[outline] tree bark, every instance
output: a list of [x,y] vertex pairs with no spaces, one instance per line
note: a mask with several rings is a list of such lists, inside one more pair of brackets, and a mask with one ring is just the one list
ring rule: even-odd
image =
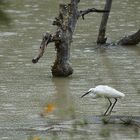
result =
[[70,46],[72,42],[72,38],[77,21],[80,14],[79,15],[78,7],[78,3],[81,1],[79,0],[71,0],[70,4],[60,4],[59,9],[59,16],[55,18],[55,20],[52,24],[57,26],[57,30],[54,36],[48,33],[45,34],[43,38],[39,49],[39,53],[37,57],[32,60],[33,63],[37,63],[38,61],[43,55],[45,48],[48,44],[50,42],[55,42],[55,47],[57,52],[56,59],[53,66],[52,67],[52,75],[55,76],[67,77],[73,73],[73,70],[69,62],[70,54]]
[[[102,44],[106,43],[107,37],[105,37],[106,28],[109,15],[110,12],[104,12],[102,18],[99,30],[99,32],[97,40],[97,44]],[[112,0],[106,0],[106,3],[104,9],[106,11],[110,11],[112,3]]]
[[135,45],[139,43],[140,41],[140,29],[135,33],[131,35],[127,36],[126,36],[119,40],[118,43],[120,45]]
[[54,22],[53,25],[57,25],[57,35],[60,39],[60,40],[55,42],[55,46],[57,51],[57,54],[56,59],[53,66],[52,67],[52,75],[55,76],[62,76],[66,77],[72,74],[73,72],[73,70],[69,62],[70,54],[70,46],[72,42],[72,38],[73,34],[77,21],[78,13],[77,6],[79,1],[77,0],[71,0],[71,3],[67,5],[63,4],[60,5],[59,10],[59,15]]
[[57,76],[66,77],[72,74],[73,72],[73,70],[69,62],[70,56],[70,47],[72,42],[72,38],[75,28],[78,18],[82,16],[83,20],[85,15],[91,12],[107,12],[109,11],[100,10],[93,8],[82,11],[78,11],[78,3],[81,1],[79,0],[71,0],[70,4],[60,4],[59,9],[59,16],[55,18],[55,20],[52,24],[57,26],[57,30],[55,34],[53,35],[49,33],[46,33],[43,37],[39,50],[38,56],[32,60],[33,63],[37,63],[42,56],[43,56],[45,48],[50,42],[54,42],[55,43],[55,47],[57,52],[56,59],[53,65],[51,70],[53,76]]

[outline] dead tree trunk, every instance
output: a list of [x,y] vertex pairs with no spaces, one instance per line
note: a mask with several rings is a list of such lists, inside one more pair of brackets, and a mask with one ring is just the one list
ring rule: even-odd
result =
[[[109,15],[109,12],[104,12],[103,16],[102,17],[101,24],[100,25],[99,32],[97,40],[97,44],[102,44],[106,43],[107,37],[105,37],[106,28]],[[106,0],[106,3],[104,9],[106,11],[110,11],[112,3],[112,0]]]
[[53,66],[52,67],[52,75],[55,76],[63,76],[65,77],[71,75],[73,72],[73,70],[69,62],[70,54],[70,46],[72,42],[72,38],[75,27],[79,16],[78,7],[78,2],[81,0],[71,0],[71,3],[69,4],[60,4],[59,9],[59,16],[55,18],[55,20],[52,24],[57,26],[57,30],[55,34],[55,35],[52,36],[52,35],[48,33],[43,37],[39,52],[38,57],[37,57],[31,61],[34,63],[37,63],[38,61],[43,55],[45,47],[49,42],[53,42],[55,43],[55,47],[57,52],[56,59]]
[[67,77],[73,73],[73,70],[69,62],[70,54],[70,47],[72,42],[72,38],[75,28],[77,21],[81,15],[84,20],[84,16],[89,13],[92,12],[107,12],[103,10],[98,10],[94,8],[88,9],[84,11],[78,11],[78,3],[81,1],[79,0],[71,0],[70,4],[60,4],[59,11],[59,16],[54,19],[56,20],[52,23],[57,26],[57,30],[55,34],[53,35],[49,33],[46,33],[43,38],[39,49],[39,53],[37,57],[32,60],[33,63],[37,63],[38,61],[43,55],[45,48],[50,42],[54,42],[55,43],[55,47],[57,52],[56,59],[53,66],[52,67],[52,75],[55,76]]
[[55,76],[68,76],[72,74],[73,72],[73,70],[70,64],[69,65],[70,51],[70,45],[71,47],[73,33],[77,22],[78,12],[77,10],[78,0],[74,1],[71,1],[71,3],[67,5],[63,4],[60,5],[60,11],[59,15],[54,22],[53,25],[57,25],[58,29],[57,30],[58,35],[61,39],[60,40],[55,42],[56,50],[57,50],[57,54],[56,59],[53,66],[52,67],[52,74]]
[[121,45],[135,45],[139,43],[140,41],[140,28],[137,32],[131,35],[123,37],[122,39],[118,41],[118,44]]

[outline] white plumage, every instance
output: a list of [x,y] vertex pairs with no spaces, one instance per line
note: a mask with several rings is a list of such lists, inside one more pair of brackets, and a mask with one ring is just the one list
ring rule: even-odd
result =
[[[93,98],[98,98],[102,97],[107,98],[110,104],[106,111],[105,111],[104,115],[106,115],[111,114],[112,110],[116,103],[118,98],[121,98],[125,96],[124,93],[121,92],[113,88],[106,85],[99,85],[94,88],[91,88],[87,91],[89,92],[87,92],[80,97],[82,97],[86,96],[88,94]],[[111,103],[110,98],[114,98],[115,100],[115,101],[112,106],[112,101]],[[109,110],[110,108],[110,112]]]

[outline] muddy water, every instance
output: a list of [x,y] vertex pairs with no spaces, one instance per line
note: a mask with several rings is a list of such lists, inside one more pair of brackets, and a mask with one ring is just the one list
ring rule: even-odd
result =
[[[25,1],[12,0],[6,11],[8,12],[13,20],[10,27],[0,26],[0,110],[0,140],[30,140],[35,139],[48,140],[57,139],[63,140],[70,139],[81,140],[102,139],[115,140],[123,139],[132,140],[140,138],[139,129],[134,127],[128,127],[119,124],[113,125],[114,124],[104,125],[100,122],[90,120],[90,118],[100,115],[104,112],[108,104],[105,99],[101,99],[93,100],[88,98],[80,99],[80,97],[86,90],[99,84],[107,84],[125,93],[126,97],[118,102],[112,114],[116,116],[139,116],[140,114],[140,58],[140,45],[130,47],[114,46],[103,48],[97,48],[96,39],[101,18],[101,14],[94,13],[86,16],[84,22],[81,18],[77,25],[71,49],[71,62],[74,70],[74,74],[67,78],[53,78],[51,74],[51,65],[53,64],[55,57],[55,50],[53,44],[49,45],[43,57],[38,63],[34,65],[31,63],[31,59],[35,56],[43,34],[46,31],[55,32],[55,28],[51,25],[54,18],[57,14],[58,9],[58,5],[62,0],[33,1],[23,0]],[[124,35],[135,32],[139,28],[140,16],[140,1],[125,0],[123,1],[118,0],[113,2],[112,10],[108,24],[107,34],[108,38],[108,42],[118,40]],[[104,1],[92,1],[88,0],[87,2],[81,1],[80,9],[84,9],[90,7],[102,8],[104,5]]]

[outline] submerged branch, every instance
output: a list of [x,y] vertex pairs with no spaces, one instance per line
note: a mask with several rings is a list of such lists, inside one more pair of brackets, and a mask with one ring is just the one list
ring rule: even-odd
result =
[[119,40],[118,44],[121,45],[135,45],[139,43],[140,41],[140,28],[137,32],[131,35],[123,37],[121,40]]
[[132,125],[136,126],[136,127],[140,128],[139,122],[136,121],[131,118],[130,120],[130,118],[126,118],[126,120],[120,118],[120,119],[123,123],[123,124],[127,126]]

